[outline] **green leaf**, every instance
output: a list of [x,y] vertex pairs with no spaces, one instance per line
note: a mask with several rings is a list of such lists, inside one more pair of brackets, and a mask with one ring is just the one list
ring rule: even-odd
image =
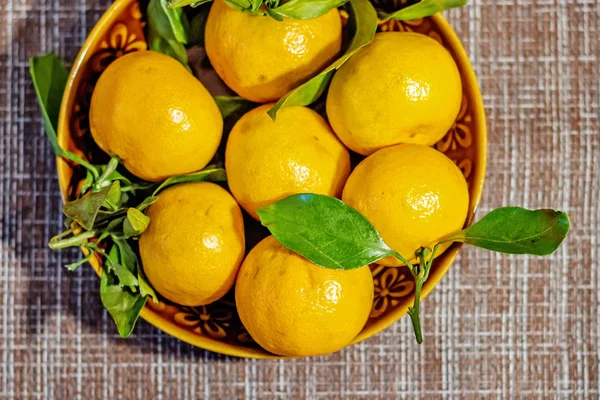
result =
[[120,335],[124,338],[128,337],[133,329],[141,311],[145,304],[147,297],[142,295],[138,292],[132,292],[129,288],[119,285],[116,277],[105,268],[102,275],[100,283],[100,294],[103,305],[112,316],[116,324]]
[[165,54],[178,60],[190,71],[187,54],[184,44],[188,42],[187,33],[189,24],[186,17],[181,8],[174,9],[166,7],[166,0],[149,0],[147,11],[148,25],[148,39],[149,49],[155,51]]
[[90,231],[93,227],[98,213],[113,186],[120,184],[118,182],[114,182],[111,186],[98,192],[92,193],[85,197],[66,203],[63,208],[63,212],[67,217],[71,218],[85,229]]
[[[299,19],[309,19],[318,17],[324,15],[332,9],[341,6],[350,0],[291,0],[283,2],[276,0],[240,0],[224,0],[228,6],[240,11],[252,14],[263,16],[267,15],[281,22],[284,17]],[[172,0],[182,5],[191,4],[193,7],[196,3],[193,0]],[[198,5],[211,0],[199,0]],[[263,4],[264,8],[260,9]]]
[[104,227],[104,234],[121,234],[123,231],[123,223],[126,218],[127,217],[119,217],[114,219],[112,219],[107,225],[105,229]]
[[139,204],[136,208],[140,211],[143,211],[152,204],[156,202],[158,199],[158,197],[156,196],[150,196],[143,200],[143,202]]
[[108,209],[108,210],[115,211],[119,209],[120,202],[121,198],[121,192],[120,185],[119,181],[113,181],[113,184],[108,188],[109,190],[105,198],[102,206]]
[[[135,261],[130,258],[132,254],[123,252],[127,252],[127,247],[132,252],[125,240],[121,239],[119,240],[115,240],[110,250],[106,255],[106,264],[109,272],[114,272],[121,286],[126,286],[135,292],[138,284],[135,274],[135,268],[136,266]],[[135,259],[135,254],[132,255]]]
[[347,9],[349,14],[348,27],[350,33],[353,34],[352,39],[348,48],[344,54],[319,74],[290,92],[280,99],[268,112],[272,119],[275,120],[277,112],[284,107],[309,105],[315,101],[322,95],[337,69],[338,69],[351,57],[360,49],[370,43],[373,39],[378,25],[378,21],[376,12],[369,0],[351,0],[348,4]]
[[56,155],[61,155],[64,151],[59,145],[56,133],[60,108],[64,91],[68,78],[69,72],[60,59],[54,53],[50,53],[44,56],[30,58],[30,73],[36,93],[44,121],[45,130],[53,150]]
[[181,8],[185,6],[191,5],[193,7],[197,7],[206,3],[212,2],[214,0],[168,0],[167,5],[168,8]]
[[148,14],[152,13],[152,20],[156,22],[153,25],[160,36],[168,40],[174,40],[182,44],[188,44],[188,39],[187,32],[189,28],[189,23],[182,9],[171,8],[167,6],[167,0],[150,0],[148,7]]
[[130,222],[134,230],[141,232],[145,231],[149,224],[150,218],[137,209],[135,208],[129,208],[127,214],[127,218]]
[[138,236],[144,232],[148,226],[150,218],[144,214],[137,208],[129,208],[127,212],[127,217],[123,224],[123,232],[125,237],[129,237]]
[[251,10],[251,7],[249,1],[243,0],[224,0],[226,4],[230,7],[243,12]]
[[231,118],[238,119],[247,112],[256,107],[257,104],[238,96],[215,96],[214,99],[218,107],[221,112],[223,119]]
[[280,22],[283,21],[283,17],[279,14],[275,12],[273,12],[273,9],[269,7],[266,7],[266,9],[267,15]]
[[412,20],[427,17],[439,12],[452,8],[455,8],[463,6],[467,4],[468,0],[420,0],[419,2],[410,6],[401,9],[392,13],[379,12],[379,17],[384,21],[391,19],[400,20]]
[[107,175],[105,179],[110,182],[115,181],[120,181],[122,185],[126,186],[130,186],[132,183],[130,179],[126,177],[120,172],[115,170],[111,172]]
[[483,217],[480,221],[442,241],[440,243],[452,241],[465,243],[490,250],[504,253],[515,254],[548,255],[554,252],[565,238],[569,230],[570,222],[566,213],[548,209],[537,210],[533,211],[518,207],[505,207],[494,210]]
[[190,25],[188,37],[188,46],[197,45],[203,47],[205,46],[204,42],[205,34],[205,28],[208,16],[210,9],[210,4],[207,3],[213,0],[205,0],[205,1],[193,3],[191,7],[197,7],[203,5],[198,12],[192,19],[190,22]]
[[[133,274],[137,274],[138,260],[137,256],[129,244],[126,239],[118,239],[113,241],[118,248],[119,252],[119,261],[122,266],[126,269]],[[137,286],[137,280],[135,284]]]
[[262,0],[249,0],[251,4],[252,8],[251,7],[252,12],[257,12],[259,9],[262,3],[263,3]]
[[395,254],[386,244],[368,220],[357,211],[334,197],[315,194],[298,194],[290,196],[271,205],[259,209],[258,214],[263,225],[267,227],[278,241],[287,248],[303,256],[315,264],[332,269],[349,269],[358,268]]
[[120,208],[115,211],[109,211],[101,209],[99,210],[95,219],[94,226],[98,226],[107,222],[111,223],[114,219],[122,217],[126,212],[126,208]]
[[213,1],[211,0],[201,0],[190,4],[191,9],[192,8],[196,8],[209,3]]
[[90,253],[85,257],[73,263],[65,265],[65,268],[71,271],[75,270],[77,268],[83,264],[89,261],[94,255],[94,254],[91,250]]
[[291,0],[275,8],[269,8],[268,11],[269,15],[273,17],[275,15],[281,17],[285,17],[299,19],[309,19],[318,17],[327,14],[331,9],[339,7],[350,1],[348,0]]
[[191,182],[200,182],[204,181],[215,182],[226,181],[227,179],[225,171],[223,168],[208,168],[206,169],[195,173],[184,175],[174,176],[167,179],[160,184],[157,189],[153,192],[153,196],[156,196],[158,192],[170,186],[177,184]]
[[225,3],[229,6],[237,10],[244,12],[263,16],[266,15],[264,12],[259,11],[262,0],[225,0]]
[[87,192],[94,183],[95,180],[94,177],[89,170],[86,170],[86,177],[84,181],[78,194],[78,197],[80,197]]
[[59,58],[52,53],[43,56],[30,58],[30,73],[38,101],[44,121],[45,131],[53,150],[56,155],[72,161],[86,168],[92,175],[93,179],[98,178],[98,173],[95,167],[90,164],[77,155],[60,147],[56,133],[60,108],[68,76],[68,71],[64,66]]
[[158,303],[158,298],[154,290],[147,279],[144,272],[142,267],[138,265],[138,275],[139,289],[142,296],[150,296],[154,303]]

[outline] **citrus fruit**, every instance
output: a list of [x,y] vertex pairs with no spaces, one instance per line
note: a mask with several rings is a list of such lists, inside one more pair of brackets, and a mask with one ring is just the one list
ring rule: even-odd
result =
[[202,169],[213,157],[221,140],[223,121],[218,107],[205,87],[175,59],[153,51],[141,51],[128,54],[115,60],[101,75],[93,93],[90,109],[90,126],[92,135],[99,147],[107,153],[117,155],[128,170],[138,177],[151,181],[159,181],[173,175],[189,173]]
[[364,155],[368,155],[381,148],[401,143],[432,145],[442,138],[452,126],[460,109],[462,97],[461,77],[451,54],[435,40],[422,34],[407,32],[386,32],[377,34],[372,43],[360,50],[339,69],[334,76],[327,97],[326,106],[329,122],[341,141],[350,149]]
[[235,290],[236,305],[241,321],[254,340],[265,349],[275,354],[286,356],[308,356],[326,354],[337,351],[350,343],[362,329],[368,318],[372,305],[374,287],[370,269],[365,267],[345,271],[328,269],[316,265],[279,244],[274,237],[269,236],[251,250],[240,269]]
[[[403,144],[379,150],[366,158],[357,166],[348,179],[342,197],[343,201],[363,214],[380,233],[384,241],[393,249],[409,260],[414,260],[416,251],[421,247],[429,246],[435,241],[446,235],[462,229],[467,215],[469,204],[469,194],[467,184],[459,168],[443,154],[429,147],[413,144]],[[378,263],[390,266],[401,265],[398,261],[392,258],[384,258]],[[440,246],[437,255],[441,254],[450,244]]]
[[280,109],[274,122],[266,112],[273,104],[266,104],[253,109],[240,118],[231,131],[226,146],[225,159],[229,188],[238,202],[249,214],[258,219],[256,211],[260,207],[271,204],[290,195],[300,193],[312,193],[339,196],[350,170],[350,160],[349,153],[331,130],[327,122],[314,111],[305,107],[291,107]]
[[229,7],[224,0],[215,0],[210,10],[206,25],[205,36],[206,52],[213,67],[226,84],[240,96],[256,102],[267,102],[276,100],[310,78],[332,62],[340,51],[342,42],[342,27],[338,9],[333,9],[323,16],[310,19],[295,19],[285,18],[281,21],[277,21],[267,16],[252,15]]
[[157,201],[146,210],[150,220],[149,226],[141,236],[139,242],[139,250],[144,271],[150,283],[162,296],[176,303],[187,306],[198,306],[208,304],[221,298],[232,286],[245,252],[244,226],[240,208],[230,194],[224,189],[213,183],[202,182],[175,185],[161,192]]

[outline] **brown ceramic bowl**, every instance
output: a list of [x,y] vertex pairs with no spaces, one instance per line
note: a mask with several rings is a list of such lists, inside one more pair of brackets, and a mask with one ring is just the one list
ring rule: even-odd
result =
[[[104,156],[95,145],[89,134],[88,110],[94,86],[103,70],[116,58],[133,51],[144,51],[147,47],[144,36],[144,19],[137,0],[117,0],[107,11],[87,38],[72,68],[61,107],[58,131],[59,143],[63,148],[80,153],[89,159],[100,159]],[[486,163],[486,128],[484,111],[478,84],[467,55],[455,33],[443,17],[439,14],[429,18],[405,22],[389,21],[380,25],[381,31],[414,31],[428,35],[443,44],[452,54],[461,72],[464,93],[462,106],[454,125],[444,138],[435,145],[459,166],[467,180],[470,192],[470,205],[467,224],[471,223],[482,193]],[[233,356],[263,358],[281,358],[262,349],[254,342],[243,327],[237,315],[233,297],[227,296],[222,300],[207,306],[193,308],[181,306],[165,301],[155,304],[149,300],[140,316],[168,334],[201,348]],[[378,333],[405,315],[413,300],[414,286],[411,275],[405,268],[394,268],[379,266],[371,266],[375,287],[375,295],[371,315],[366,325],[354,341],[358,342]],[[450,267],[460,248],[459,244],[455,244],[435,261],[422,294],[427,295],[441,279]],[[69,199],[80,178],[79,173],[59,157],[57,161],[60,187],[64,201]],[[101,272],[101,259],[92,257],[91,264],[97,273]]]

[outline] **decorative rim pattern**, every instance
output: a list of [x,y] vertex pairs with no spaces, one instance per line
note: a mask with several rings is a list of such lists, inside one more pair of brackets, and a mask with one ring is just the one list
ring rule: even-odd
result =
[[[112,61],[128,53],[147,49],[143,31],[145,25],[137,0],[118,0],[107,12],[90,35],[75,63],[66,89],[68,93],[63,100],[59,125],[59,140],[61,145],[84,155],[94,162],[102,162],[106,157],[97,147],[90,135],[88,115],[93,89],[99,77]],[[438,16],[406,22],[391,20],[380,24],[379,31],[412,31],[428,35],[448,48],[459,65],[463,81],[464,95],[460,111],[456,121],[448,133],[434,147],[443,152],[459,166],[466,178],[470,188],[471,202],[468,224],[472,219],[481,193],[485,163],[485,124],[481,100],[474,76],[460,43],[442,17]],[[242,325],[236,312],[233,294],[229,293],[225,298],[207,306],[190,308],[177,305],[163,299],[157,305],[149,300],[141,316],[165,332],[205,349],[232,355],[251,357],[278,357],[264,351],[255,343]],[[414,283],[408,269],[371,265],[375,288],[375,296],[369,321],[355,342],[362,340],[380,331],[401,317],[412,302]],[[457,253],[459,246],[454,245],[434,262],[429,280],[424,289],[424,294],[428,293],[446,272]],[[70,197],[70,193],[82,177],[77,171],[73,171],[63,160],[59,160],[59,178],[64,198]],[[101,269],[100,260],[94,257],[92,265],[98,273]]]

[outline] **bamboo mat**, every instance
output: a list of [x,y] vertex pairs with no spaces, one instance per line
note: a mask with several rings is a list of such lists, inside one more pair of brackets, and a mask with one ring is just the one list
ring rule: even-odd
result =
[[481,86],[488,119],[490,159],[480,215],[502,205],[519,205],[531,208],[553,207],[567,211],[572,219],[572,232],[558,252],[547,258],[508,256],[467,248],[422,307],[426,339],[422,346],[415,345],[409,320],[405,318],[373,338],[331,356],[285,361],[244,360],[202,351],[167,336],[142,320],[130,340],[121,340],[98,298],[98,279],[88,266],[71,273],[60,267],[76,258],[77,252],[52,253],[44,244],[62,228],[61,203],[55,172],[55,162],[43,130],[28,73],[28,57],[53,50],[72,63],[87,34],[111,2],[103,0],[0,0],[0,399],[44,399],[339,398],[600,398],[600,276],[599,269],[600,135],[599,115],[600,69],[600,0],[471,0],[467,7],[446,13],[471,58]]

